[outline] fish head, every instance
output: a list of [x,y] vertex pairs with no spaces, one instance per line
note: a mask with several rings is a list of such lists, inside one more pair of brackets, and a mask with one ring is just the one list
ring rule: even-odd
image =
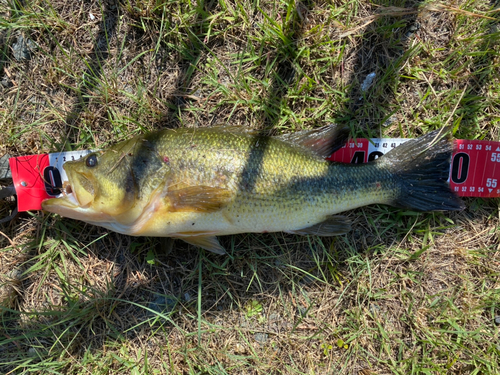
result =
[[63,216],[89,222],[129,222],[135,220],[139,214],[140,209],[133,209],[138,206],[137,198],[140,194],[134,170],[134,162],[130,147],[122,147],[127,145],[122,144],[120,148],[113,147],[107,151],[100,151],[91,153],[76,161],[66,162],[63,166],[68,178],[63,187],[63,193],[61,197],[49,199],[42,202],[42,208],[46,211],[59,214]]

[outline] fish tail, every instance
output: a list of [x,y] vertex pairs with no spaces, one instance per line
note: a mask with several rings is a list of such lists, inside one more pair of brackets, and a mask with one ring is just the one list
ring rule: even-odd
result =
[[377,161],[390,170],[396,178],[398,187],[396,196],[390,204],[417,211],[427,211],[460,210],[464,208],[463,201],[450,189],[448,181],[453,147],[453,142],[449,134],[449,129],[444,128],[429,133],[419,138],[408,141],[388,153]]

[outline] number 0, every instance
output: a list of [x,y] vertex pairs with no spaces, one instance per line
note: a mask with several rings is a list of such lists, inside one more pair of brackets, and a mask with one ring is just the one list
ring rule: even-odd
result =
[[452,166],[451,179],[453,183],[460,184],[465,182],[468,176],[468,171],[470,159],[469,155],[466,153],[457,153],[453,159]]

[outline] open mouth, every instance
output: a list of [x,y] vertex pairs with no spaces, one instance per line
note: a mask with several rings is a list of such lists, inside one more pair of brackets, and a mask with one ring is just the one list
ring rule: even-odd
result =
[[68,207],[70,205],[82,208],[88,208],[93,202],[95,195],[95,190],[93,181],[91,176],[88,176],[82,173],[79,173],[70,168],[68,169],[64,166],[68,177],[63,183],[61,191],[62,193],[60,197],[61,203]]
[[42,205],[47,210],[54,213],[53,209],[59,206],[59,207],[72,208],[76,208],[81,207],[81,205],[76,196],[76,195],[71,186],[66,180],[63,184],[63,188],[61,189],[62,193],[58,197],[49,199],[44,201]]
[[42,209],[49,212],[58,214],[64,217],[80,220],[87,220],[92,217],[91,202],[86,202],[86,204],[82,205],[72,185],[67,182],[65,182],[62,189],[62,193],[59,197],[47,199],[42,202]]
[[72,194],[73,192],[70,184],[68,183],[70,182],[65,181],[63,184],[63,190],[66,195]]
[[62,186],[61,193],[58,197],[49,199],[44,201],[42,205],[44,209],[50,212],[54,212],[58,213],[59,210],[64,209],[70,209],[83,208],[80,201],[79,201],[75,192],[71,185],[68,181],[64,181]]
[[58,198],[63,205],[69,207],[81,207],[81,205],[77,197],[70,184],[66,181],[63,183],[62,196],[63,197]]

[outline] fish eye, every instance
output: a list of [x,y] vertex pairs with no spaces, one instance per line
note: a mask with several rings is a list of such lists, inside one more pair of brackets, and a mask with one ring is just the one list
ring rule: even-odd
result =
[[86,162],[86,166],[90,168],[96,167],[98,163],[97,158],[95,154],[93,154],[88,157],[87,156]]

